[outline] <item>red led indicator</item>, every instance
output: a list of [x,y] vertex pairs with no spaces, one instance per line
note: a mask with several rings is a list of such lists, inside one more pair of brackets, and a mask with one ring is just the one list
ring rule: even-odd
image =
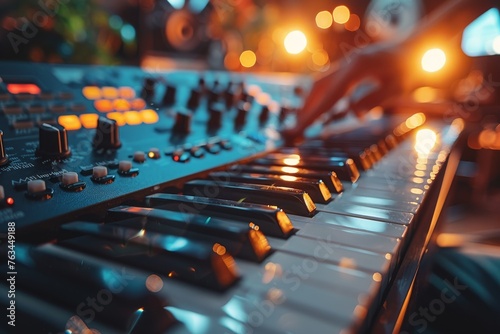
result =
[[28,94],[37,95],[41,93],[41,91],[40,87],[34,84],[7,84],[7,89],[10,93],[14,95],[21,94]]
[[6,203],[10,206],[12,206],[14,203],[14,199],[10,197],[6,199]]

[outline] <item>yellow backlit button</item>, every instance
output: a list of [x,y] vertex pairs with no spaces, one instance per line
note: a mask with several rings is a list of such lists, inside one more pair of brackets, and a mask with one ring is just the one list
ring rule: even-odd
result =
[[123,99],[117,99],[113,101],[114,109],[116,111],[126,111],[131,109],[131,105],[130,104],[127,100]]
[[109,100],[97,100],[95,101],[94,102],[94,107],[95,107],[97,111],[104,113],[115,111],[114,110],[113,102]]
[[128,125],[138,125],[142,123],[142,119],[140,114],[138,112],[134,111],[128,111],[124,113],[125,121]]
[[140,111],[141,119],[142,117],[142,122],[146,124],[153,124],[158,122],[159,118],[158,114],[153,110],[151,109],[148,109]]
[[96,128],[97,124],[98,116],[97,114],[84,114],[80,115],[80,120],[84,128],[91,129],[92,129]]
[[119,93],[117,88],[113,87],[102,87],[101,91],[103,99],[109,99],[111,100],[116,99],[119,97]]
[[86,98],[89,100],[97,100],[102,98],[101,91],[102,90],[98,87],[94,86],[87,86],[83,88],[82,92],[85,98]]
[[125,117],[122,113],[118,112],[110,112],[112,113],[108,113],[107,116],[110,120],[111,119],[115,120],[117,125],[119,126],[123,126],[126,124]]
[[131,101],[131,109],[136,110],[141,110],[146,108],[146,103],[143,99],[139,98]]
[[82,125],[77,115],[64,115],[58,117],[58,123],[62,126],[67,130],[78,130],[80,129]]
[[135,90],[130,87],[120,87],[119,90],[119,96],[123,99],[134,99],[136,95]]

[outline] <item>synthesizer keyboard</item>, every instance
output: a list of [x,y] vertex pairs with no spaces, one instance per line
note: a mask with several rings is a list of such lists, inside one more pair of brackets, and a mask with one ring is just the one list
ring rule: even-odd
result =
[[302,77],[242,75],[209,72],[147,71],[131,67],[103,67],[0,63],[0,220],[3,255],[12,257],[1,266],[11,279],[0,283],[2,306],[13,323],[2,322],[5,332],[84,333],[89,329],[104,333],[338,333],[377,331],[389,332],[394,328],[443,204],[453,171],[453,147],[464,125],[459,121],[447,124],[426,119],[425,114],[386,116],[344,133],[311,139],[296,147],[285,146],[278,132],[293,117],[310,82]]

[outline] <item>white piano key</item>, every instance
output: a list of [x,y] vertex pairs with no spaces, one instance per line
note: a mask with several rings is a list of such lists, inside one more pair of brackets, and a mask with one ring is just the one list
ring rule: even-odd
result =
[[300,228],[299,223],[305,224],[324,225],[332,225],[344,227],[356,230],[359,230],[371,232],[396,238],[401,238],[405,236],[407,232],[407,227],[403,225],[392,223],[356,217],[342,215],[326,212],[319,212],[311,218],[307,218],[295,215],[288,215],[297,228]]

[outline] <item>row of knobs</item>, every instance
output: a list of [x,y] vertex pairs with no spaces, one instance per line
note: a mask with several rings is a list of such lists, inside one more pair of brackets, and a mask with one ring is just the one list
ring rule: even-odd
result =
[[[71,153],[68,143],[67,131],[63,126],[43,123],[39,129],[39,145],[36,150],[36,155],[44,158],[61,159],[68,157]],[[94,137],[93,144],[94,149],[99,150],[114,149],[118,149],[121,145],[119,134],[119,128],[115,120],[99,117],[96,132]]]

